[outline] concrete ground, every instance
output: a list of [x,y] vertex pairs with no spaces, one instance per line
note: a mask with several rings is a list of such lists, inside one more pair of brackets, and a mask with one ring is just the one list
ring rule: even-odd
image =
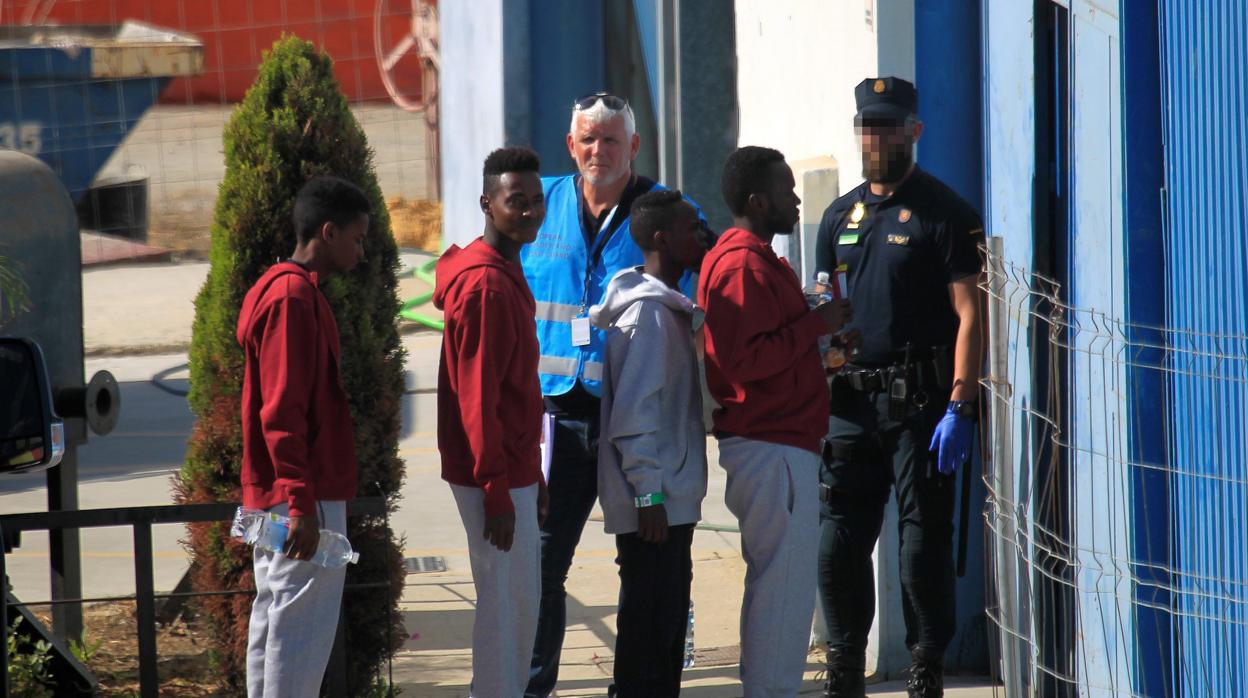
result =
[[[185,389],[185,372],[168,372],[185,362],[184,348],[189,341],[194,298],[208,269],[204,264],[115,266],[83,272],[87,351],[86,375],[107,367],[122,384],[121,423],[112,435],[94,438],[79,451],[81,508],[170,503],[170,478],[181,463],[193,419],[184,399],[163,388]],[[436,441],[436,366],[440,343],[439,334],[411,329],[402,337],[409,354],[400,453],[408,466],[400,507],[391,521],[397,534],[406,539],[405,557],[442,557],[447,571],[409,575],[401,606],[409,637],[393,663],[394,680],[407,696],[448,698],[468,695],[473,594],[464,533],[447,486],[440,481]],[[723,503],[724,473],[712,464],[703,524],[694,541],[694,590],[697,664],[685,673],[684,696],[727,697],[742,695],[736,673],[738,619],[744,569],[735,523]],[[569,580],[569,629],[559,687],[559,696],[603,696],[610,681],[618,587],[612,538],[604,533],[597,509],[583,537]],[[126,529],[95,529],[82,534],[84,592],[90,597],[134,593],[131,537]],[[15,593],[24,600],[48,599],[46,536],[25,535],[22,547],[7,558]],[[155,528],[156,589],[170,590],[186,568],[187,558],[178,541],[183,532],[179,526]],[[29,475],[0,480],[0,512],[43,510],[42,476]],[[995,694],[985,678],[954,678],[946,695],[955,698],[983,697]],[[802,696],[819,694],[818,663],[808,663]],[[872,684],[872,696],[903,696],[905,688],[894,682]],[[413,296],[422,289],[416,280],[405,280],[402,295]],[[711,441],[710,463],[718,461]]]

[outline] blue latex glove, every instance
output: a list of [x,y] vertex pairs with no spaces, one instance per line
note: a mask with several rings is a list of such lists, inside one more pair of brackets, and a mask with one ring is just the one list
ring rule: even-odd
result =
[[937,463],[939,472],[945,475],[953,474],[958,467],[969,459],[974,432],[974,423],[971,417],[957,414],[951,406],[942,418],[935,430],[928,450],[937,455]]

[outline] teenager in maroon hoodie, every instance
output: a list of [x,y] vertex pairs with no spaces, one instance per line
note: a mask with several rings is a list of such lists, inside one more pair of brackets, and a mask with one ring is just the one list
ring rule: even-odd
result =
[[241,480],[244,506],[290,516],[290,527],[284,556],[255,548],[253,555],[256,594],[250,621],[247,662],[248,696],[317,696],[337,625],[346,569],[327,569],[308,562],[316,552],[321,528],[346,534],[346,501],[355,498],[357,470],[352,422],[339,371],[340,341],[333,313],[318,285],[322,277],[351,270],[363,256],[363,240],[369,225],[370,201],[358,187],[336,177],[320,177],[310,180],[297,194],[292,219],[298,245],[291,257],[271,266],[245,295],[236,334],[245,356],[242,402],[243,459]]
[[775,234],[791,234],[800,217],[794,177],[781,152],[754,146],[739,148],[726,160],[722,181],[723,196],[734,217],[734,226],[723,234],[702,263],[697,302],[705,309],[706,375],[709,389],[719,406],[714,415],[715,435],[719,441],[720,464],[727,472],[726,504],[739,522],[747,570],[742,611],[740,672],[746,698],[794,697],[800,687],[814,607],[818,540],[818,471],[822,438],[828,430],[829,392],[816,341],[820,336],[839,330],[850,317],[848,302],[837,300],[809,310],[796,274],[770,247]]
[[450,484],[466,531],[477,602],[473,633],[473,674],[470,695],[482,698],[520,697],[527,683],[537,621],[540,592],[539,527],[547,509],[540,460],[543,403],[537,370],[539,353],[535,324],[535,303],[520,266],[520,247],[534,240],[546,212],[537,154],[526,148],[502,148],[491,153],[485,161],[480,205],[485,217],[484,235],[464,248],[449,247],[437,265],[434,301],[445,317],[438,392],[438,443],[442,458],[442,477]]

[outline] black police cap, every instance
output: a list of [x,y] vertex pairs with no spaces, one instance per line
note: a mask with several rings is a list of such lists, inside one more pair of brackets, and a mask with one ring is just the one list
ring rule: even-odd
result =
[[895,77],[866,78],[855,88],[855,95],[858,120],[902,120],[918,112],[918,94],[914,85],[909,81]]

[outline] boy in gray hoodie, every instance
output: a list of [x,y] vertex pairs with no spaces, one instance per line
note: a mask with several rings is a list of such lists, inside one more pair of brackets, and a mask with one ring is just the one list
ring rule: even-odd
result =
[[707,488],[705,432],[694,334],[702,321],[702,311],[676,288],[684,271],[699,269],[708,242],[695,210],[678,191],[662,190],[642,195],[632,205],[631,235],[644,254],[644,266],[622,270],[610,282],[603,303],[590,309],[591,322],[608,332],[602,390],[598,485],[606,532],[616,535],[621,582],[612,696],[658,698],[679,695],[692,573],[691,550],[693,532]]

